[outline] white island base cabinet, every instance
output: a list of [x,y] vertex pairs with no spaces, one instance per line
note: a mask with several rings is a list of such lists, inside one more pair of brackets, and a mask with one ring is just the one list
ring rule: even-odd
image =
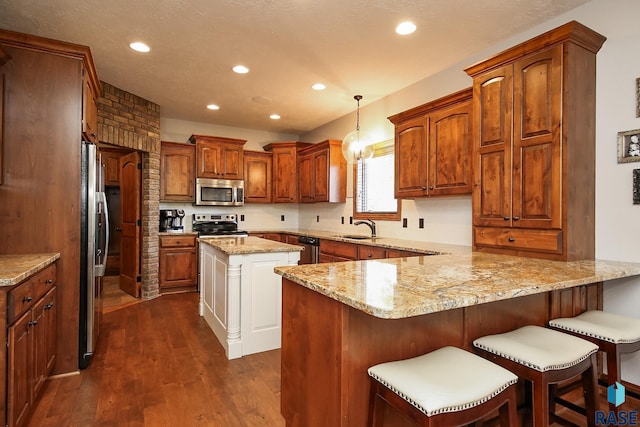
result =
[[213,246],[200,242],[200,294],[199,313],[206,321],[224,348],[228,359],[240,358],[245,355],[281,348],[282,304],[282,277],[274,273],[275,266],[297,265],[300,257],[299,249],[288,252],[274,252],[239,254],[230,254]]

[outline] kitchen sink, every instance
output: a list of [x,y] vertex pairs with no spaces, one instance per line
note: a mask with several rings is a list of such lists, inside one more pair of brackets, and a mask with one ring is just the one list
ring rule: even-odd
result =
[[350,239],[359,240],[368,240],[373,239],[372,237],[361,235],[338,235],[337,237]]

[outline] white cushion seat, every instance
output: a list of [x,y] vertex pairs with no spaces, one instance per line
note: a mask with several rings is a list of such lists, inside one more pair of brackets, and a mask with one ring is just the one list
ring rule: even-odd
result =
[[580,363],[598,351],[598,346],[586,340],[557,331],[537,326],[525,326],[513,331],[501,334],[485,336],[474,340],[474,346],[512,361],[541,372],[565,369]]
[[572,318],[560,318],[549,321],[549,326],[586,336],[595,338],[616,344],[631,343],[640,341],[640,319],[631,318],[629,317],[597,310],[590,310]]
[[474,354],[456,347],[445,347],[415,358],[378,364],[368,369],[369,375],[415,407],[424,414],[430,417],[434,415],[465,410],[479,405],[489,400],[517,382],[518,377],[509,371],[493,363]]

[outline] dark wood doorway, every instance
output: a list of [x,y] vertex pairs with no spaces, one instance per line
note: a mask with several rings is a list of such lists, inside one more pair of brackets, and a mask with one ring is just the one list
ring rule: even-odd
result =
[[120,211],[121,223],[120,287],[124,291],[137,298],[140,298],[141,284],[141,195],[142,172],[141,153],[134,151],[120,158],[120,175],[121,207]]

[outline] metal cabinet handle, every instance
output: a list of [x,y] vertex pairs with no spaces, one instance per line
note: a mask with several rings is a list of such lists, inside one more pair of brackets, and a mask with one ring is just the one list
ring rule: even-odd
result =
[[430,186],[429,189],[432,190],[435,188],[432,186]]
[[30,296],[26,296],[24,297],[23,297],[22,301],[25,302],[30,302],[34,299]]
[[48,279],[44,282],[49,285],[50,285],[54,283],[54,281],[52,279]]
[[510,217],[508,216],[504,216],[503,220],[504,219],[506,221],[510,220]]
[[44,309],[46,310],[50,310],[52,307],[53,309],[54,303],[49,303],[45,305]]
[[32,321],[27,324],[30,326],[36,326],[38,323],[38,321]]
[[514,242],[515,240],[515,238],[513,237],[509,237],[508,240],[510,242]]
[[518,216],[514,216],[513,219],[514,221],[518,221],[520,218]]
[[422,186],[421,188],[422,190],[426,190],[426,186]]
[[370,253],[367,255],[370,259],[372,256],[372,254]]

